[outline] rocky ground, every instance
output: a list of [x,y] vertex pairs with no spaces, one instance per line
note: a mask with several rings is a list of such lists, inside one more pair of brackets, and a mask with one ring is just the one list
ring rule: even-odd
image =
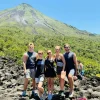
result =
[[[0,57],[0,100],[30,100],[29,98],[29,97],[31,94],[31,84],[29,84],[27,91],[27,97],[20,97],[21,94],[23,89],[23,82],[24,78],[23,67],[21,66],[16,65],[16,61],[17,60],[3,57]],[[81,97],[86,97],[87,99],[88,100],[100,100],[100,78],[94,77],[92,78],[84,78],[83,80],[79,80],[75,81],[74,86],[75,86],[74,90],[75,90],[74,98],[71,98],[71,100],[77,100],[79,99],[75,99]],[[56,96],[59,90],[59,85],[57,80],[55,80],[54,92],[55,96]],[[66,82],[65,87],[66,100],[70,100],[68,97],[68,85]],[[45,89],[45,92],[47,92],[47,88],[46,81],[44,85]],[[55,100],[61,100],[58,98],[59,99],[55,98],[57,99],[52,99]],[[45,97],[47,95],[44,95],[44,99]],[[33,99],[32,99],[31,100],[35,100]]]

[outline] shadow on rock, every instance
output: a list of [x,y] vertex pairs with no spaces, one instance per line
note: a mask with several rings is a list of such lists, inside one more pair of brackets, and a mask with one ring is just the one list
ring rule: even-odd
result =
[[19,100],[28,100],[25,98],[19,98]]
[[64,92],[65,96],[62,96],[58,94],[53,95],[52,100],[67,100],[65,99],[69,97],[69,92],[65,92],[65,94]]

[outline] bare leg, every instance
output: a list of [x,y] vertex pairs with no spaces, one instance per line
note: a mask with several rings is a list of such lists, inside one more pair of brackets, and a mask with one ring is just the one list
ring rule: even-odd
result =
[[73,77],[70,73],[68,76],[69,83],[70,91],[71,93],[74,89],[74,84],[73,86],[74,80],[73,82]]
[[59,79],[60,89],[61,91],[61,75],[57,75]]
[[38,86],[39,96],[40,97],[41,97],[44,91],[44,90],[43,86],[42,88],[43,82],[39,82]]
[[65,83],[64,79],[61,78],[61,75],[58,75],[60,86],[60,90],[64,90],[64,81]]
[[48,95],[51,91],[51,84],[50,83],[51,79],[49,78],[47,78],[48,88]]
[[34,90],[36,86],[35,79],[32,79],[33,90]]
[[63,90],[64,90],[64,86],[65,80],[61,78],[60,81],[60,89]]
[[26,91],[28,84],[28,80],[29,79],[25,78],[24,83],[24,91]]
[[51,86],[51,93],[53,93],[54,87],[54,78],[51,78],[50,84]]

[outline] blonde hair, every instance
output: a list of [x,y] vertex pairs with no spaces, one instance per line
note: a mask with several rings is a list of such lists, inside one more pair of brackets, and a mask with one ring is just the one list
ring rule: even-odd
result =
[[65,45],[64,43],[64,48],[66,46],[70,47],[70,46],[67,42]]
[[42,53],[43,55],[43,51],[41,50],[39,50],[38,53]]
[[47,53],[51,52],[52,54],[52,51],[51,50],[47,50]]
[[39,53],[43,54],[43,52],[44,51],[40,50],[39,49],[38,54],[36,58],[37,61],[39,58]]
[[31,41],[28,45],[28,47],[32,47],[30,46],[34,47],[34,45]]
[[62,47],[58,46],[55,46],[55,49],[60,49]]

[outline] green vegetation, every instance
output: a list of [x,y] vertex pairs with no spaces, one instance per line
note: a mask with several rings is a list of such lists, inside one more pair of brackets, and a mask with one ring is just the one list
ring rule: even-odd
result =
[[[98,36],[88,36],[80,35],[75,37],[63,35],[57,34],[50,35],[53,33],[49,34],[46,34],[44,30],[44,34],[27,34],[26,32],[16,27],[0,27],[0,56],[9,56],[9,57],[17,59],[18,64],[21,64],[22,62],[22,57],[24,52],[27,51],[27,45],[29,42],[33,42],[35,45],[35,51],[39,51],[37,50],[42,49],[44,52],[44,57],[46,57],[46,52],[49,48],[50,49],[53,51],[54,54],[54,48],[56,45],[60,45],[62,48],[61,47],[61,52],[64,53],[63,45],[66,43],[69,43],[71,46],[71,50],[77,54],[77,58],[80,60],[81,60],[85,67],[85,72],[87,76],[90,76],[95,75],[100,73],[100,39],[99,41],[100,37]],[[43,30],[41,30],[42,32],[43,33]]]
[[95,34],[92,34],[84,30],[84,31],[79,30],[76,28],[70,25],[65,24],[53,19],[48,17],[44,15],[40,12],[31,7],[30,5],[23,3],[14,8],[3,10],[5,11],[0,11],[0,56],[7,56],[16,59],[18,64],[22,64],[22,59],[23,53],[27,51],[27,46],[29,42],[33,42],[35,45],[35,51],[37,51],[40,49],[44,50],[44,57],[46,57],[46,52],[49,48],[50,49],[53,51],[54,54],[54,48],[56,45],[60,45],[62,48],[61,47],[61,52],[64,53],[63,45],[68,42],[71,46],[71,50],[76,53],[78,59],[81,60],[85,67],[85,72],[87,76],[97,75],[100,74],[100,36]]

